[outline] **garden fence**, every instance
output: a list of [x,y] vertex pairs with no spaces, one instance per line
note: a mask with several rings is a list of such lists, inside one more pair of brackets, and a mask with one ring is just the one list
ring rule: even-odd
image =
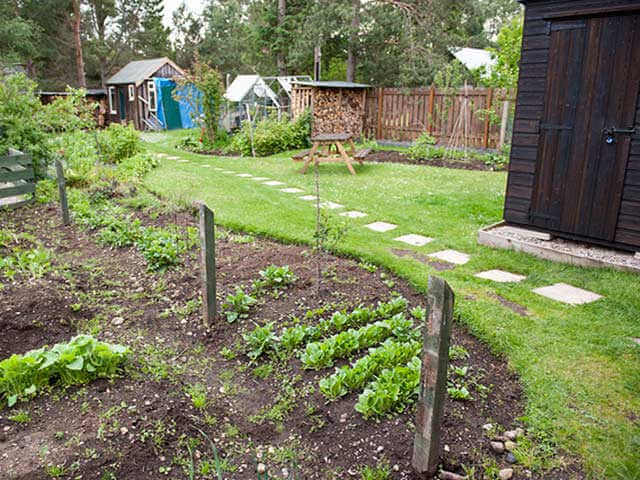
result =
[[35,176],[33,164],[31,156],[18,151],[11,149],[8,155],[4,156],[0,156],[0,206],[10,206],[15,207],[23,204],[31,200],[30,198],[35,191]]
[[[367,90],[365,99],[363,135],[368,138],[385,141],[412,142],[425,132],[429,133],[439,144],[445,145],[449,143],[452,137],[456,137],[456,146],[463,146],[475,148],[500,148],[509,141],[509,127],[512,121],[514,90],[508,89],[478,88],[372,88]],[[292,114],[294,118],[306,109],[311,107],[311,96],[309,87],[295,87],[292,96]]]

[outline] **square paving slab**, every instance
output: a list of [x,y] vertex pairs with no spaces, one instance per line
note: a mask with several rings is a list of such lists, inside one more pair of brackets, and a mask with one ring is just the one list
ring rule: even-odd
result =
[[327,201],[320,203],[320,207],[330,209],[336,209],[343,208],[343,205],[338,204],[333,202]]
[[470,256],[462,252],[457,251],[453,250],[443,250],[428,255],[429,257],[433,257],[451,263],[459,265],[466,264],[470,260]]
[[603,297],[598,294],[563,283],[557,283],[550,286],[534,289],[533,292],[551,299],[565,303],[576,305],[591,303]]
[[181,163],[188,163],[188,160],[184,159],[179,159],[178,162]]
[[222,173],[228,174],[232,174],[236,173],[234,171],[226,170],[222,170]]
[[339,213],[341,214],[339,215],[351,218],[360,218],[365,217],[368,215],[367,214],[362,212],[356,211],[350,211],[346,212]]
[[277,186],[284,185],[284,183],[283,182],[275,181],[266,181],[268,182],[263,182],[264,185],[273,186]]
[[386,232],[394,229],[397,228],[397,225],[384,222],[375,222],[370,224],[364,225],[368,228],[376,232]]
[[260,181],[269,180],[269,178],[267,177],[252,177],[251,180],[254,181]]
[[496,269],[482,272],[475,274],[476,277],[502,283],[519,282],[527,278],[524,276]]
[[433,238],[427,237],[421,235],[415,234],[408,234],[395,238],[394,240],[408,244],[414,246],[423,246],[432,241],[433,241]]
[[302,193],[303,191],[302,189],[296,188],[285,188],[280,190],[280,191],[286,193]]
[[304,195],[306,196],[302,196],[298,197],[299,199],[307,201],[316,201],[317,199],[317,197],[313,195]]
[[180,158],[181,157],[174,156],[171,156],[167,157],[168,159],[173,160],[179,160]]
[[245,178],[249,178],[253,177],[253,175],[246,173],[239,173],[241,174],[236,174],[236,176]]

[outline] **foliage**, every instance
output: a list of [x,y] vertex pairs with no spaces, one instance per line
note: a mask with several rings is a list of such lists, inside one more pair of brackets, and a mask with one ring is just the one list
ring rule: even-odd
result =
[[41,117],[42,106],[36,93],[38,85],[23,74],[17,74],[4,77],[0,76],[0,156],[5,155],[10,147],[32,155],[37,178],[42,178],[50,161],[50,153],[48,148],[46,131],[41,122]]
[[157,158],[147,153],[138,153],[132,156],[124,158],[119,164],[117,170],[117,177],[123,181],[137,181],[143,178],[148,173],[159,165],[159,162]]
[[[174,91],[174,97],[177,101],[190,104],[194,122],[202,127],[204,135],[210,143],[215,143],[223,97],[223,83],[221,74],[206,63],[196,60],[191,73],[177,81],[177,87]],[[199,92],[194,92],[192,86],[196,87]]]
[[66,182],[70,186],[78,186],[87,185],[94,174],[95,176],[95,167],[98,160],[98,156],[96,150],[95,138],[86,132],[79,130],[58,135],[52,139],[50,143],[51,149],[62,154],[64,161],[64,173]]
[[255,360],[263,354],[272,349],[276,346],[276,337],[273,328],[274,323],[271,322],[263,326],[259,326],[251,332],[247,334],[243,334],[243,338],[247,344],[248,349],[247,354],[251,360]]
[[406,366],[402,365],[383,370],[377,379],[369,384],[359,396],[358,401],[355,406],[356,411],[360,412],[366,418],[384,415],[396,411],[401,411],[418,396],[421,366],[421,360],[416,355]]
[[36,185],[35,199],[39,203],[45,204],[52,202],[58,198],[58,187],[56,181],[52,179],[45,179],[39,181]]
[[117,123],[111,123],[108,128],[100,132],[99,137],[99,147],[101,151],[102,160],[107,163],[112,163],[116,164],[121,162],[125,159],[134,156],[142,151],[142,146],[140,134],[132,124],[124,125]]
[[[31,249],[25,249],[19,246],[9,249],[10,244],[18,241],[18,237],[12,238],[11,234],[7,233],[3,230],[0,230],[0,262],[0,274],[12,282],[17,273],[29,275],[32,278],[38,278],[45,274],[51,267],[52,256],[50,251],[39,246]],[[8,251],[2,251],[5,247]]]
[[208,137],[204,134],[204,130],[191,130],[187,131],[186,135],[182,136],[176,144],[176,148],[196,153],[225,151],[223,152],[228,153],[231,141],[231,137],[225,130],[221,129],[216,134],[215,142],[211,142]]
[[256,299],[253,297],[245,293],[241,287],[236,287],[236,295],[228,294],[226,298],[226,302],[222,304],[227,321],[227,322],[232,323],[239,319],[247,318],[250,307],[256,303]]
[[97,378],[110,378],[115,376],[119,371],[129,352],[128,348],[121,345],[111,344],[101,342],[88,335],[78,335],[66,343],[59,343],[49,349],[45,347],[30,351],[22,355],[15,354],[0,362],[0,399],[6,400],[9,406],[14,405],[18,399],[31,396],[47,387],[55,385],[66,386],[87,383]]
[[364,466],[361,471],[361,480],[389,480],[391,477],[391,473],[388,462],[382,460],[376,467]]
[[321,380],[319,386],[323,394],[330,399],[335,399],[363,387],[383,370],[402,364],[405,364],[415,356],[419,354],[422,346],[419,341],[399,342],[393,339],[387,339],[381,346],[369,349],[369,354],[359,359],[350,366],[341,367],[332,375]]
[[395,314],[391,319],[376,322],[357,329],[349,329],[322,341],[308,343],[300,358],[304,368],[317,369],[332,366],[336,359],[348,357],[358,351],[375,345],[392,336],[405,340],[411,336],[412,326],[411,320],[405,318],[403,313]]
[[97,104],[86,100],[86,90],[67,87],[66,90],[67,95],[55,98],[52,102],[42,107],[41,115],[42,123],[46,130],[53,133],[69,132],[96,127],[93,113],[98,106]]
[[147,227],[143,230],[139,240],[136,243],[138,248],[147,261],[149,269],[153,271],[161,271],[165,270],[169,267],[180,263],[180,255],[185,251],[187,247],[182,237],[176,233],[160,228]]
[[496,63],[492,68],[490,78],[488,82],[490,86],[509,88],[516,88],[518,81],[522,39],[523,35],[523,16],[517,16],[501,28],[497,38],[497,48],[489,48]]
[[282,266],[270,265],[263,270],[259,272],[260,278],[259,280],[255,281],[253,286],[255,291],[258,291],[262,289],[268,289],[276,291],[276,292],[293,284],[297,278],[289,266],[286,265]]
[[185,387],[185,392],[190,398],[194,407],[198,409],[202,409],[206,407],[207,403],[207,390],[205,386],[199,383],[198,383]]
[[284,116],[280,119],[274,114],[260,120],[254,125],[248,121],[244,122],[241,129],[234,135],[228,148],[231,151],[236,151],[245,156],[252,156],[251,130],[253,129],[253,145],[256,156],[266,156],[285,151],[309,147],[310,123],[310,114],[307,112],[291,122]]

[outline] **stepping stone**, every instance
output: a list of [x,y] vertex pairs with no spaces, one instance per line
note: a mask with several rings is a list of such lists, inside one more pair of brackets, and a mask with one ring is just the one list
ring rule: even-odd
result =
[[268,182],[263,182],[263,185],[273,186],[277,186],[284,185],[284,183],[283,182],[275,181],[266,181]]
[[223,171],[223,169],[219,167],[212,167],[216,170],[219,171]]
[[602,296],[598,294],[563,283],[557,283],[550,286],[534,289],[533,292],[551,299],[565,303],[575,305],[590,303],[602,298]]
[[174,156],[168,156],[167,158],[171,160],[180,160],[180,157]]
[[392,224],[384,222],[376,222],[369,224],[368,224],[364,226],[376,232],[386,232],[394,229],[397,228],[397,225]]
[[249,178],[253,177],[253,175],[245,173],[239,173],[241,174],[236,174],[236,176],[245,178]]
[[634,338],[632,339],[636,344],[640,345],[640,338]]
[[493,270],[486,271],[475,274],[475,277],[481,278],[501,283],[518,282],[522,281],[527,277],[519,275],[504,271],[495,269]]
[[183,159],[178,160],[179,163],[187,163],[190,161]]
[[270,179],[267,177],[252,177],[251,180],[255,181],[259,181],[268,180]]
[[428,256],[442,260],[446,262],[452,263],[457,265],[461,265],[465,264],[470,260],[470,256],[464,253],[458,251],[452,250],[445,250],[429,254]]
[[316,201],[317,199],[317,197],[313,195],[304,195],[306,196],[302,196],[298,197],[299,199],[307,201]]
[[320,203],[320,207],[330,209],[334,209],[343,208],[343,205],[338,204],[333,202],[327,201]]
[[411,245],[420,247],[425,245],[433,240],[433,238],[427,237],[421,235],[415,234],[408,234],[395,238],[394,240],[402,242]]
[[201,165],[202,168],[208,168],[211,166],[209,165]]
[[362,212],[356,211],[350,211],[346,212],[343,212],[339,214],[339,215],[351,218],[359,218],[367,216],[367,214]]
[[280,191],[286,193],[302,193],[303,191],[302,189],[296,188],[285,188],[280,190]]
[[226,170],[222,170],[222,173],[228,174],[232,174],[236,173],[234,171]]

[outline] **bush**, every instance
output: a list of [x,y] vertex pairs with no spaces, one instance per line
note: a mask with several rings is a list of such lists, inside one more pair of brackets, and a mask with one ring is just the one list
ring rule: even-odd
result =
[[154,168],[158,166],[159,162],[155,157],[146,153],[139,153],[131,157],[126,158],[119,163],[117,176],[120,180],[127,181],[137,180],[141,178]]
[[225,130],[219,130],[216,134],[215,141],[211,142],[208,137],[204,134],[204,131],[194,129],[190,131],[175,144],[176,148],[197,153],[204,152],[215,152],[222,151],[227,152],[231,141],[231,138]]
[[[258,121],[254,127],[253,138],[255,152],[256,156],[266,156],[289,150],[309,147],[310,123],[310,112],[306,112],[293,122],[283,118],[279,120],[273,115]],[[248,122],[244,122],[240,131],[234,135],[229,146],[229,151],[236,151],[246,156],[252,155],[251,140],[251,131],[252,125]]]
[[67,132],[84,129],[95,128],[96,126],[95,119],[93,113],[98,105],[94,102],[88,102],[85,98],[86,91],[83,89],[74,89],[68,86],[65,92],[69,94],[63,97],[59,97],[49,104],[42,107],[40,114],[42,125],[50,132]]
[[100,132],[99,137],[99,147],[101,151],[102,160],[107,163],[119,163],[125,159],[133,156],[142,151],[142,146],[140,134],[131,124],[127,125],[112,123],[108,128]]
[[93,171],[98,160],[95,139],[91,134],[81,130],[60,134],[51,141],[50,145],[53,151],[59,152],[65,158],[65,178],[68,184],[72,186],[80,186],[88,184]]

